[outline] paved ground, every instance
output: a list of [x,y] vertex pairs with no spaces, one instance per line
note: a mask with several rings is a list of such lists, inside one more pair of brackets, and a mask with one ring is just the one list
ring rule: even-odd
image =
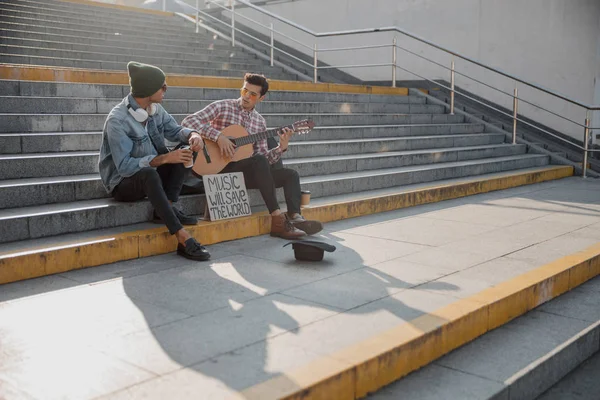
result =
[[264,236],[211,246],[212,263],[194,263],[173,254],[109,265],[0,286],[0,398],[12,399],[171,398],[222,398],[352,344],[554,260],[586,248],[600,241],[600,181],[572,178],[332,223],[320,237],[337,245],[335,254],[326,253],[324,262],[310,264],[295,261],[290,247],[282,248],[285,241]]

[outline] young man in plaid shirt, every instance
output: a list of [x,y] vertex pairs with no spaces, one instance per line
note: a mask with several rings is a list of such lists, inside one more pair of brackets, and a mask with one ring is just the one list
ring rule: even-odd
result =
[[[322,230],[322,224],[318,221],[305,220],[300,213],[300,201],[301,195],[299,175],[296,171],[288,168],[275,168],[271,166],[280,160],[283,153],[287,151],[289,140],[294,131],[284,127],[278,147],[269,150],[266,139],[254,142],[254,156],[240,161],[229,163],[221,173],[243,172],[246,186],[259,189],[272,217],[271,235],[289,239],[297,239],[308,234],[313,234]],[[182,126],[198,131],[202,137],[217,143],[223,155],[232,157],[235,151],[235,145],[220,131],[233,124],[242,125],[249,134],[257,134],[267,130],[265,119],[255,110],[255,106],[263,100],[268,90],[268,82],[263,75],[246,73],[240,98],[216,101],[199,111],[185,118],[182,122]],[[275,187],[283,187],[288,213],[282,213],[277,202]]]

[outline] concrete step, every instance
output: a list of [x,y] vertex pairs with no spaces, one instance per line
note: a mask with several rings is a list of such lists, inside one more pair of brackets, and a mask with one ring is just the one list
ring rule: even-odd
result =
[[[12,96],[63,97],[75,97],[80,98],[84,97],[93,98],[122,98],[128,94],[130,90],[129,85],[102,84],[84,83],[56,82],[33,81],[17,80],[8,80],[4,79],[0,81],[0,91],[6,96]],[[174,90],[170,86],[169,91]]]
[[[272,114],[267,113],[263,114],[270,126],[276,127],[289,125],[295,121],[306,119],[312,119],[317,126],[363,125],[434,124],[457,123],[464,123],[464,117],[460,115],[438,114],[370,114],[362,115],[354,114],[333,114],[301,113],[303,114],[277,113]],[[22,114],[13,113],[0,115],[4,123],[0,127],[0,133],[41,132],[80,132],[99,131],[103,129],[106,116],[101,114]],[[176,121],[180,122],[189,114],[172,114]]]
[[[0,80],[0,92],[5,96],[63,97],[92,98],[99,99],[114,98],[121,99],[129,93],[130,89],[129,85],[99,84],[61,82],[26,81],[9,80]],[[426,99],[419,96],[384,95],[328,92],[278,91],[270,90],[267,95],[267,101],[289,101],[351,103],[421,104],[426,104]],[[240,94],[239,89],[228,89],[193,87],[169,86],[167,99],[210,100],[216,100],[228,98],[237,98]],[[170,79],[167,75],[167,84]]]
[[476,160],[525,154],[526,146],[500,144],[496,145],[425,149],[401,151],[389,151],[382,153],[354,154],[335,156],[289,158],[285,159],[285,165],[296,170],[301,177],[310,177],[316,175],[330,175],[395,168],[423,165],[434,165],[440,163],[458,162],[468,160]]
[[324,140],[371,138],[397,137],[406,136],[424,136],[458,134],[484,133],[484,125],[478,124],[452,123],[441,123],[439,124],[418,124],[396,125],[356,125],[317,127],[309,135],[297,135],[293,136],[293,141],[313,140],[317,137]]
[[[0,53],[0,63],[11,64],[23,64],[91,69],[126,71],[127,61],[117,62],[60,58]],[[221,69],[212,69],[182,66],[164,65],[158,63],[153,59],[140,58],[136,61],[152,64],[161,68],[165,73],[210,76],[237,77],[243,77],[247,70]],[[289,80],[296,80],[298,76],[291,74],[285,73],[277,67],[266,66],[255,66],[251,72],[261,73],[267,75],[270,79]]]
[[[69,233],[116,227],[148,221],[152,220],[153,210],[149,202],[145,200],[133,203],[119,203],[111,199],[94,200],[45,205],[41,207],[25,207],[0,211],[0,222],[7,230],[1,231],[0,243],[59,235]],[[203,195],[189,195],[181,197],[179,203],[188,212],[199,214],[203,212]]]
[[597,373],[600,369],[600,351],[596,353],[583,362],[562,379],[535,400],[559,400],[567,398],[576,398],[583,394],[589,397],[593,400],[593,396],[600,392],[600,382],[597,378]]
[[169,49],[173,50],[186,49],[191,54],[209,53],[218,56],[226,56],[235,50],[237,53],[249,55],[240,49],[231,47],[231,42],[214,36],[198,35],[177,39],[166,37],[155,38],[152,42],[133,36],[125,36],[113,33],[97,33],[91,34],[85,31],[73,30],[60,30],[56,28],[4,22],[0,22],[0,35],[8,38],[50,41],[73,44],[91,44],[130,48],[136,48],[145,50],[162,49]]
[[[391,113],[369,114],[363,115],[357,114],[313,113],[272,113],[264,113],[263,115],[268,122],[269,126],[284,126],[298,120],[309,119],[313,120],[317,126],[325,127],[329,126],[352,125],[350,126],[363,125],[379,125],[402,124],[433,124],[460,123],[464,122],[464,118],[460,115],[438,114],[399,114]],[[180,114],[174,114],[175,119],[185,116]],[[307,136],[310,136],[310,132]]]
[[34,59],[43,58],[86,61],[89,62],[93,61],[105,66],[114,65],[121,63],[127,64],[133,58],[142,62],[160,66],[166,68],[208,69],[239,70],[239,71],[260,68],[264,71],[281,74],[282,70],[278,67],[270,67],[263,61],[255,58],[251,58],[247,61],[231,60],[225,57],[220,59],[224,61],[213,60],[207,61],[197,59],[192,55],[182,57],[176,56],[171,53],[151,55],[147,53],[132,51],[135,54],[120,53],[122,54],[108,53],[102,53],[95,51],[83,51],[65,50],[50,48],[44,48],[16,46],[2,44],[0,47],[0,53],[4,62],[12,62],[10,57],[29,56]]
[[[170,51],[165,52],[140,50],[133,48],[121,48],[115,51],[109,46],[105,46],[101,49],[87,45],[77,45],[78,49],[64,49],[60,47],[47,46],[40,47],[28,46],[24,44],[13,45],[0,41],[0,53],[4,54],[23,55],[38,57],[45,57],[102,61],[122,61],[134,59],[154,60],[154,63],[164,65],[195,65],[200,68],[213,68],[218,67],[236,69],[245,69],[247,64],[249,69],[255,65],[265,64],[265,60],[260,60],[253,56],[233,58],[231,50],[222,51],[217,55],[207,50],[200,54],[189,53],[183,54]],[[61,47],[73,47],[71,44]]]
[[[176,243],[164,228],[150,222],[107,229],[97,229],[82,233],[76,233],[0,244],[0,284],[38,277],[71,270],[168,253],[174,251]],[[312,201],[309,207],[304,208],[303,213],[308,219],[319,219],[325,223],[431,203],[512,188],[530,184],[545,182],[572,176],[574,168],[563,166],[545,166],[462,178],[398,187],[390,187],[376,191],[352,193],[341,196],[323,197]],[[270,220],[265,212],[255,212],[251,217],[212,222],[201,222],[197,225],[188,227],[189,232],[207,245],[248,237],[268,234]],[[514,191],[521,194],[523,188]]]
[[[420,150],[392,151],[358,154],[357,149],[386,149],[377,142],[360,142],[343,146],[337,141],[330,143],[323,141],[318,145],[312,145],[308,142],[301,142],[293,147],[293,155],[300,158],[285,158],[285,164],[292,166],[302,177],[318,174],[326,174],[397,167],[409,165],[419,165],[427,163],[446,162],[489,157],[498,157],[508,155],[525,153],[526,147],[522,145],[514,145],[503,144],[449,148],[435,148],[436,140],[416,140],[418,146],[422,146]],[[72,152],[0,155],[0,180],[47,177],[57,177],[75,174],[90,174],[98,172],[98,151],[93,152]],[[320,146],[319,152],[327,155],[320,157],[315,157],[308,151]],[[347,154],[334,156],[328,153]],[[426,148],[427,144],[435,146],[433,148]],[[407,143],[400,142],[399,148]],[[452,137],[449,141],[454,144]]]
[[38,206],[57,203],[67,203],[84,200],[102,199],[108,197],[98,174],[87,174],[85,175],[68,175],[49,178],[40,178],[18,179],[0,181],[0,202],[3,206],[2,208],[12,208],[17,209],[21,207]]
[[[0,243],[38,238],[126,225],[151,220],[151,207],[146,200],[133,203],[119,203],[109,199],[94,200],[46,205],[39,207],[24,207],[0,210],[0,222],[5,228],[0,234]],[[404,167],[316,176],[301,179],[302,187],[311,191],[313,198],[361,192],[392,187],[507,171],[544,166],[549,164],[548,157],[537,155],[519,155],[492,159],[476,160],[429,165]],[[198,195],[181,197],[182,208],[188,213],[201,214],[203,205]]]
[[[115,21],[113,17],[90,18],[89,16],[80,19],[50,15],[23,14],[22,12],[14,12],[10,10],[3,10],[0,6],[0,11],[3,15],[3,21],[20,24],[53,27],[60,27],[60,29],[66,29],[87,31],[91,33],[111,31],[123,35],[132,36],[142,38],[146,29],[150,23],[143,21],[138,22],[135,16],[130,18],[128,22],[124,20],[119,21]],[[157,28],[166,35],[174,38],[184,36],[196,35],[194,25],[178,17],[172,16],[167,16],[162,20],[168,23],[158,24]]]
[[[231,47],[231,42],[221,38],[199,33],[176,38],[165,36],[155,38],[150,42],[143,37],[131,35],[124,36],[118,32],[95,32],[91,33],[85,30],[69,29],[31,24],[26,24],[10,22],[0,22],[0,34],[5,37],[54,40],[67,43],[82,44],[86,43],[112,45],[122,47],[136,47],[142,49],[148,49],[169,47],[178,48],[187,48],[190,53],[201,51],[213,52],[217,55],[223,56],[235,49]],[[245,53],[238,48],[237,52]]]
[[[65,50],[77,52],[85,52],[128,55],[132,58],[145,56],[152,57],[172,58],[182,60],[194,60],[202,62],[229,63],[245,63],[249,65],[265,63],[254,55],[233,49],[224,49],[220,51],[209,50],[210,43],[203,47],[195,47],[191,49],[184,47],[178,47],[167,45],[161,46],[155,45],[148,48],[139,47],[137,43],[128,43],[100,40],[93,44],[86,40],[81,40],[81,44],[70,41],[61,41],[48,39],[47,34],[33,34],[28,36],[37,36],[41,38],[27,38],[4,36],[0,34],[0,42],[4,45],[18,47]],[[4,51],[8,53],[15,53],[15,51]]]
[[[45,177],[44,173],[34,178],[0,180],[0,209],[93,199],[107,197],[97,174],[91,174],[76,176],[70,174],[68,169],[63,171],[61,165],[61,157],[51,157],[46,160],[47,169],[62,171],[54,177]],[[388,166],[393,163],[397,166],[406,165],[421,165],[429,161],[433,163],[451,160],[465,160],[486,157],[495,157],[525,153],[525,147],[503,145],[492,135],[476,135],[469,142],[469,147],[459,147],[463,141],[459,138],[443,138],[440,142],[456,147],[430,151],[426,150],[367,154],[355,158],[355,169],[364,165],[364,170],[373,169],[377,162]],[[347,169],[352,162],[351,157],[327,157],[326,161],[318,163],[323,169],[306,167],[307,163],[317,162],[314,158],[286,160],[285,164],[293,167],[303,174],[305,169],[312,171],[316,170],[321,174],[339,164]],[[309,150],[315,149],[315,153],[326,147],[332,148],[332,145],[323,145],[303,144],[299,146],[290,146],[289,153],[313,154]],[[22,159],[18,161],[24,170],[36,169],[31,164],[39,160]],[[410,144],[411,140],[397,140],[392,144],[399,144],[398,148],[407,147],[417,147]],[[371,147],[369,151],[382,147],[367,141],[359,144],[355,147]],[[427,139],[413,141],[427,146]],[[91,161],[95,160],[97,156],[91,156]],[[439,143],[429,143],[432,147]],[[494,141],[495,146],[487,144]],[[354,151],[350,147],[347,151]],[[486,146],[479,144],[485,142]]]
[[359,192],[418,183],[430,182],[442,179],[450,179],[469,176],[543,166],[549,164],[549,157],[541,155],[528,154],[506,157],[429,165],[393,168],[373,171],[361,171],[346,173],[315,176],[308,177],[302,180],[303,186],[310,187],[311,193],[318,193],[318,196],[330,196],[345,193]]
[[144,20],[148,22],[159,22],[171,16],[168,14],[157,14],[141,9],[135,10],[119,8],[104,7],[100,4],[95,5],[70,2],[66,2],[50,0],[41,1],[27,0],[0,0],[1,7],[24,10],[42,10],[45,12],[55,12],[82,15],[88,15],[92,14],[101,17],[134,17],[140,20]]
[[439,163],[461,162],[467,160],[477,160],[526,154],[526,145],[517,145],[501,144],[499,145],[476,146],[449,148],[441,148],[401,151],[390,151],[382,153],[358,154],[334,156],[291,158],[285,160],[285,164],[298,172],[300,176],[309,178],[316,175],[323,176],[368,171],[425,165],[435,165]]
[[[600,300],[600,278],[596,277],[580,286],[552,300],[459,348],[417,371],[369,396],[368,400],[389,400],[402,398],[419,399],[481,399],[534,400],[541,395],[587,359],[600,350],[600,318],[597,305]],[[565,394],[545,397],[540,399],[596,399],[600,393],[583,392],[580,385],[575,398]],[[596,370],[593,379],[599,377]]]
[[54,153],[32,154],[8,155],[0,155],[0,179],[13,179],[39,177],[57,177],[65,175],[86,174],[94,173],[98,172],[98,151],[94,152],[68,152]]
[[143,28],[151,24],[158,29],[168,31],[181,31],[178,24],[174,24],[176,18],[169,15],[152,15],[145,13],[123,13],[116,10],[111,11],[105,8],[97,7],[89,7],[85,9],[60,8],[48,3],[44,4],[40,3],[36,4],[21,4],[13,2],[0,2],[0,11],[4,16],[19,17],[38,19],[59,19],[66,22],[73,23],[87,22],[96,23],[101,20],[115,25],[126,24],[130,27],[138,27]]
[[101,148],[102,132],[70,132],[68,133],[45,133],[37,134],[33,133],[17,134],[0,134],[0,144],[1,154],[37,153],[60,152],[87,151],[97,151]]
[[557,155],[563,158],[568,158],[568,154],[565,152],[560,152],[552,151],[552,155],[553,154]]
[[319,136],[318,140],[291,141],[284,159],[303,157],[327,157],[353,155],[385,154],[389,152],[432,149],[461,148],[471,146],[479,146],[496,145],[504,143],[504,136],[500,134],[455,134],[451,135],[444,135],[401,137],[363,139],[324,140]]
[[[295,102],[273,101],[265,100],[256,107],[260,113],[280,113],[292,111],[296,113],[346,113],[350,114],[367,113],[380,113],[443,114],[445,110],[443,106],[419,104],[354,103],[308,102]],[[35,97],[13,96],[0,96],[0,113],[29,113],[60,114],[95,113],[108,114],[112,108],[122,100],[121,98],[102,99],[63,97]],[[162,104],[169,113],[193,113],[209,105],[214,100],[190,100],[171,98],[166,98]]]
[[[315,128],[313,135],[293,135],[292,144],[305,141],[311,141],[317,138],[321,140],[353,140],[368,139],[376,141],[386,140],[383,138],[402,138],[418,136],[428,136],[439,137],[437,147],[446,147],[449,139],[456,143],[471,143],[483,144],[500,143],[504,141],[504,134],[472,135],[483,132],[483,125],[465,124],[441,124],[439,125],[411,125],[389,126],[344,126],[325,128],[321,127]],[[52,132],[48,133],[22,133],[0,134],[0,144],[1,154],[38,153],[69,151],[96,151],[100,148],[102,132]],[[409,148],[416,148],[419,138],[415,138]],[[490,137],[488,141],[482,137]]]
[[[24,18],[51,22],[58,19],[65,22],[76,24],[88,23],[94,25],[103,22],[109,27],[122,29],[125,25],[128,29],[133,27],[142,31],[148,26],[153,26],[158,30],[172,34],[184,33],[182,34],[196,33],[193,24],[171,13],[149,13],[142,9],[133,10],[119,9],[99,6],[78,4],[73,3],[67,4],[60,2],[27,3],[16,0],[12,2],[0,1],[0,7],[4,15],[16,18]],[[204,34],[209,32],[201,28],[199,33]]]

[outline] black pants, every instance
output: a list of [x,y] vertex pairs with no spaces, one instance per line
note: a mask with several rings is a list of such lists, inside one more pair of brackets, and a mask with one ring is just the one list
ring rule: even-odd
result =
[[165,223],[168,228],[170,233],[173,234],[183,228],[183,227],[168,201],[177,202],[184,181],[189,170],[181,164],[166,164],[156,168],[144,168],[132,176],[124,179],[116,186],[112,193],[113,197],[118,201],[129,202],[140,200],[147,196],[157,214]]
[[275,188],[283,187],[285,200],[287,205],[287,211],[291,214],[296,213],[300,213],[300,206],[301,192],[299,174],[294,170],[286,168],[272,168],[264,155],[255,155],[251,157],[237,162],[230,162],[221,173],[238,172],[243,172],[246,187],[252,189],[259,189],[269,211],[271,213],[279,208],[276,196]]

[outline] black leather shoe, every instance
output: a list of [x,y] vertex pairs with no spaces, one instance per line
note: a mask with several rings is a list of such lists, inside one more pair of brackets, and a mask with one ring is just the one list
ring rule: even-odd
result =
[[198,261],[205,261],[210,259],[210,254],[204,246],[203,246],[193,238],[191,238],[185,241],[185,246],[178,244],[177,250],[177,254],[191,260]]

